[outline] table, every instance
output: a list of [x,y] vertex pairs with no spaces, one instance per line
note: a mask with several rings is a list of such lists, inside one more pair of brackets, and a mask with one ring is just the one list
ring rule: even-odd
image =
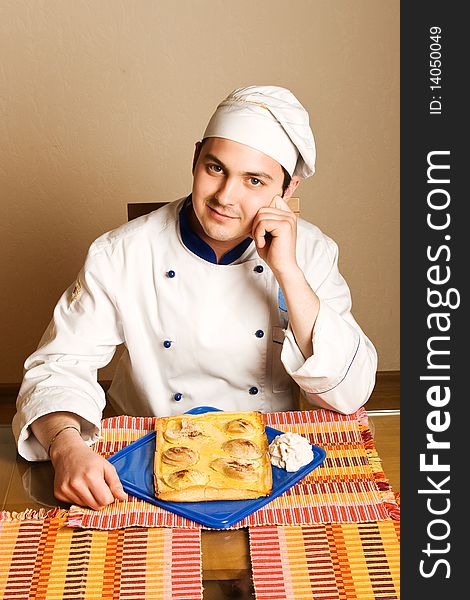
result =
[[[220,598],[254,598],[251,579],[250,553],[247,528],[234,530],[211,531],[205,530],[201,532],[202,564],[202,575],[204,587],[204,600]],[[50,463],[28,463],[17,455],[10,427],[6,425],[0,425],[0,488],[2,495],[2,510],[19,512],[29,509],[48,509],[59,506],[68,507],[56,501],[53,496],[53,474]],[[372,421],[377,436],[376,445],[384,448],[387,452],[381,456],[382,460],[393,468],[394,490],[399,492],[399,472],[397,468],[399,456],[399,437],[396,432],[399,427],[399,415],[395,414],[373,414]]]

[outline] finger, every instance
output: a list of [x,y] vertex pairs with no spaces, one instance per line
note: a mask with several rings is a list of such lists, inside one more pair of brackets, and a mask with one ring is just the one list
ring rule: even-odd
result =
[[106,461],[104,472],[105,480],[110,490],[113,495],[114,499],[123,500],[127,500],[127,494],[124,490],[115,468],[112,464]]
[[103,480],[96,482],[92,482],[87,486],[82,486],[79,492],[80,496],[85,503],[93,509],[98,510],[110,504],[114,501],[114,497],[111,491]]
[[100,502],[85,485],[81,485],[77,483],[69,487],[63,487],[53,493],[58,500],[72,504],[89,507],[97,511],[110,502]]
[[115,499],[114,496],[109,488],[106,484],[100,484],[100,488],[90,488],[90,494],[93,499],[94,497],[95,504],[98,510],[99,509],[109,505],[113,503]]
[[278,208],[278,204],[281,199],[282,201],[282,197],[278,194],[276,194],[272,199],[270,204],[269,206],[273,208]]
[[254,230],[254,238],[256,243],[258,236],[262,239],[263,246],[266,240],[266,236],[269,234],[274,237],[276,237],[284,234],[284,232],[288,232],[292,231],[291,223],[285,219],[275,217],[273,218],[265,218],[260,221]]
[[285,200],[279,195],[275,195],[272,200],[270,206],[270,207],[279,209],[284,211],[291,212],[292,212],[289,206]]
[[99,510],[112,503],[113,499],[111,493],[106,494],[106,498],[104,498],[105,494],[98,492],[93,493],[88,490],[84,490],[80,496],[81,500],[80,504],[84,506],[88,506],[94,510]]
[[105,480],[104,468],[108,462],[101,458],[104,466],[100,465],[90,470],[81,477],[77,477],[76,479],[69,482],[69,488],[92,508],[97,509],[110,504],[114,501],[114,497]]
[[293,213],[288,214],[284,211],[280,211],[277,209],[264,208],[266,209],[260,209],[254,219],[252,225],[252,237],[254,237],[254,232],[256,232],[257,228],[261,226],[267,231],[271,231],[271,228],[277,227],[274,223],[289,222],[293,228],[296,223]]
[[292,227],[296,227],[297,221],[296,215],[292,211],[288,211],[272,207],[268,207],[259,210],[253,221],[253,230],[256,225],[262,221],[268,220],[289,222]]
[[296,222],[294,213],[288,213],[284,210],[265,208],[267,209],[260,209],[255,218],[253,224],[261,222],[266,220],[285,221],[289,222],[293,224]]
[[266,243],[266,241],[265,236],[267,232],[265,227],[264,227],[262,223],[260,223],[253,229],[252,236],[255,242],[256,247],[260,249],[264,247]]

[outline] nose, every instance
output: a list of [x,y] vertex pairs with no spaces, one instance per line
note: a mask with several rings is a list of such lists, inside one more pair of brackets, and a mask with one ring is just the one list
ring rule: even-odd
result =
[[217,191],[214,196],[221,206],[230,206],[236,203],[235,201],[236,197],[236,181],[230,178],[226,178],[223,182],[221,182]]

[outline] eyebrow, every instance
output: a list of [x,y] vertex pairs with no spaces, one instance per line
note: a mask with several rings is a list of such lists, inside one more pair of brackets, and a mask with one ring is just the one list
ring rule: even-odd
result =
[[[270,181],[274,181],[273,177],[269,174],[261,171],[253,172],[250,171],[240,172],[241,175],[246,176],[258,178],[264,178]],[[212,154],[209,153],[204,156],[204,160],[210,160],[219,164],[224,170],[228,170],[226,166],[219,158]]]

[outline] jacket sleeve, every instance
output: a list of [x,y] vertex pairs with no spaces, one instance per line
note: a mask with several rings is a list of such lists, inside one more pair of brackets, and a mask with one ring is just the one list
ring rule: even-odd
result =
[[104,391],[97,381],[97,370],[110,362],[118,344],[123,342],[122,328],[114,300],[110,280],[112,276],[111,265],[106,253],[92,245],[84,265],[75,283],[66,290],[55,307],[53,318],[42,338],[36,351],[26,360],[24,377],[17,401],[17,411],[12,424],[19,454],[28,460],[47,460],[47,454],[30,429],[31,423],[42,416],[54,412],[65,411],[77,414],[82,420],[82,436],[86,442],[91,444],[98,439],[102,412],[105,405]]
[[281,355],[281,359],[287,372],[299,386],[307,399],[312,405],[347,414],[353,413],[368,400],[374,386],[377,364],[377,356],[375,348],[356,322],[351,313],[351,297],[349,289],[338,269],[338,246],[330,239],[326,237],[318,260],[310,260],[304,272],[309,283],[320,299],[320,310],[314,327],[312,339],[313,347],[313,355],[306,360],[297,345],[290,324],[287,328]]

